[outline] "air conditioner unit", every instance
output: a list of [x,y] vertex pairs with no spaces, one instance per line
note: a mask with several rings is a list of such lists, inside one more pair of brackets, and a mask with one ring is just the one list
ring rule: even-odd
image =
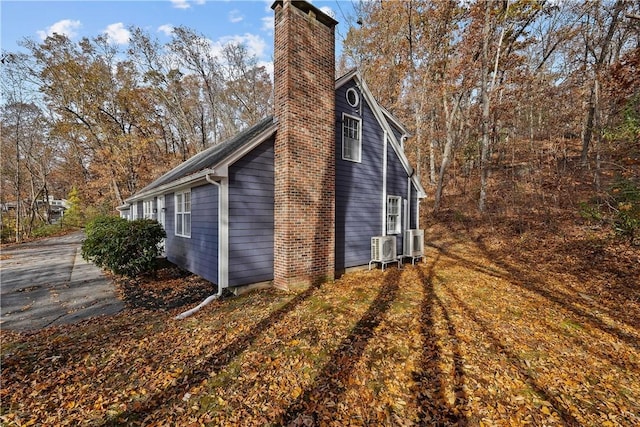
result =
[[385,263],[390,262],[394,262],[397,260],[396,253],[396,236],[377,236],[371,238],[371,262],[380,262]]
[[424,230],[416,229],[412,229],[410,230],[406,230],[404,234],[403,245],[403,256],[413,258],[414,260],[423,256],[424,238]]

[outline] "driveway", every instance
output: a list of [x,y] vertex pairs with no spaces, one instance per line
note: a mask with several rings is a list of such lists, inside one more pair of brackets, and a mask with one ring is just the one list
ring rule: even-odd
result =
[[81,231],[71,234],[3,248],[0,255],[0,328],[21,331],[37,330],[49,326],[71,323],[94,316],[115,314],[124,308],[124,304],[116,296],[114,286],[95,265],[85,262],[80,255],[80,247],[84,236]]

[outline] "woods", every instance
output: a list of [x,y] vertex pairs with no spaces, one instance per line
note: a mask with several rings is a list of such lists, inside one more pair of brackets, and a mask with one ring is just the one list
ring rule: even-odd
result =
[[[637,2],[601,0],[578,5],[564,2],[513,0],[497,2],[473,2],[409,0],[358,2],[358,15],[345,38],[337,76],[353,67],[359,67],[378,101],[407,124],[413,134],[405,148],[425,183],[431,184],[427,212],[472,208],[480,214],[517,214],[518,207],[565,208],[567,189],[552,188],[554,181],[561,182],[569,172],[592,184],[592,199],[599,207],[610,194],[614,178],[637,188],[637,168],[640,161],[638,63],[640,44],[640,22]],[[64,199],[75,186],[85,208],[96,214],[112,212],[123,200],[178,163],[251,125],[272,112],[272,80],[266,65],[259,62],[246,45],[238,42],[216,43],[191,28],[175,27],[170,41],[163,44],[145,29],[130,27],[127,49],[113,43],[104,35],[76,42],[56,33],[41,42],[24,39],[25,52],[2,52],[2,205],[14,203],[16,215],[4,214],[3,239],[19,239],[47,219],[36,200],[46,201],[49,194]],[[571,200],[573,205],[589,200]]]
[[[362,2],[360,8],[359,27],[352,27],[347,36],[341,64],[345,69],[354,66],[361,68],[376,97],[394,113],[413,126],[414,138],[408,142],[408,152],[419,166],[424,180],[434,185],[433,207],[436,212],[443,206],[447,185],[451,194],[464,194],[474,198],[479,212],[500,211],[500,183],[489,178],[495,171],[514,170],[514,180],[524,183],[522,171],[534,171],[542,157],[552,156],[557,161],[573,160],[570,148],[578,145],[582,172],[594,180],[594,194],[602,190],[599,181],[603,162],[617,163],[612,173],[628,177],[638,159],[639,136],[636,128],[626,137],[615,136],[610,132],[633,115],[637,121],[639,108],[636,90],[632,89],[625,95],[614,89],[618,84],[617,67],[628,68],[638,54],[640,39],[640,22],[636,18],[638,4],[624,1],[597,1],[579,5],[563,2],[528,1],[474,2],[435,2],[411,0],[402,2]],[[625,81],[625,87],[637,87],[638,73],[633,82]],[[627,159],[633,165],[618,163],[619,155]],[[538,185],[536,192],[549,192]]]
[[41,43],[27,39],[23,43],[29,53],[2,52],[2,81],[4,98],[2,108],[2,203],[14,202],[14,215],[3,215],[3,237],[10,227],[16,240],[29,236],[34,222],[28,219],[38,214],[37,200],[46,201],[48,193],[64,199],[75,186],[85,208],[95,213],[111,213],[130,195],[173,166],[212,145],[221,142],[267,115],[271,108],[271,82],[265,67],[241,44],[230,42],[223,46],[214,46],[212,41],[190,29],[177,27],[169,44],[162,45],[142,28],[130,28],[131,38],[126,50],[111,42],[104,35],[75,42],[62,35],[54,34]]

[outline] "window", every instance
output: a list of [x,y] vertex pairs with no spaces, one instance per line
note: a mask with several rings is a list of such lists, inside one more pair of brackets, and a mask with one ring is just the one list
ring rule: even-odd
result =
[[343,115],[343,130],[342,153],[343,159],[356,162],[361,162],[361,120],[351,116]]
[[153,207],[153,200],[144,200],[143,203],[143,218],[148,219],[156,219],[154,218]]
[[190,237],[191,235],[191,193],[190,190],[178,193],[175,194],[175,236]]
[[131,206],[131,220],[135,220],[138,219],[138,206],[137,202],[134,202]]
[[395,196],[388,196],[387,199],[387,234],[399,234],[401,231],[401,224],[400,220],[401,208],[401,197]]
[[355,88],[348,88],[346,92],[346,99],[349,105],[353,107],[357,107],[359,103],[359,96]]

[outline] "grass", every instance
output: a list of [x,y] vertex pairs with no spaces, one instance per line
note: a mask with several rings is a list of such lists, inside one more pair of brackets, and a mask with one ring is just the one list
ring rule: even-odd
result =
[[[23,335],[2,331],[2,421],[4,425],[137,425],[435,425],[638,425],[640,421],[640,317],[638,288],[622,278],[616,288],[620,298],[609,290],[611,276],[602,264],[597,275],[584,270],[590,263],[567,265],[566,253],[548,257],[532,269],[529,257],[538,239],[517,243],[434,227],[430,229],[426,261],[420,265],[351,273],[332,283],[296,293],[269,289],[213,303],[195,316],[178,322],[173,316],[184,309],[129,309],[118,315]],[[568,245],[579,255],[581,245]]]

